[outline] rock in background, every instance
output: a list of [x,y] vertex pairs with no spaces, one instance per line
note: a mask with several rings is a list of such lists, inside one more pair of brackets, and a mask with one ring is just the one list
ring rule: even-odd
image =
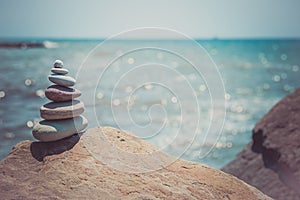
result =
[[231,174],[254,186],[273,198],[283,200],[296,200],[300,199],[300,88],[286,97],[278,103],[257,123],[253,131],[253,141],[237,156],[235,160],[228,164],[223,170],[223,171]]
[[[107,127],[89,129],[80,139],[78,134],[71,137],[54,142],[39,142],[25,141],[16,145],[12,151],[4,160],[0,162],[0,189],[1,199],[119,199],[210,199],[227,199],[270,199],[260,191],[238,179],[230,175],[220,171],[198,163],[190,162],[179,159],[164,168],[153,172],[141,173],[128,173],[112,169],[93,157],[87,149],[89,148],[84,141],[88,136],[91,140],[96,139],[101,135],[105,136],[107,140],[100,140],[99,147],[100,149],[107,145],[105,142],[109,141],[118,148],[133,155],[137,153],[143,154],[155,151],[158,148],[125,132]],[[111,157],[117,162],[119,162],[120,157]],[[171,157],[164,154],[167,159]]]

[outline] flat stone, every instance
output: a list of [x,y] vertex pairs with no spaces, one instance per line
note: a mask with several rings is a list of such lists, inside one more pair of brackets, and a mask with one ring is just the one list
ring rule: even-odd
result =
[[52,68],[51,71],[52,73],[57,74],[64,75],[69,73],[69,71],[67,69],[63,68]]
[[48,87],[45,92],[46,97],[51,100],[55,102],[71,101],[71,100],[76,98],[82,95],[80,90],[66,87],[57,85],[53,85],[49,87]]
[[48,76],[48,78],[51,82],[61,86],[69,87],[70,86],[74,86],[76,82],[77,81],[73,78],[69,76],[54,74],[52,74]]
[[55,68],[62,68],[64,65],[62,61],[60,60],[55,60],[54,64],[53,64]]
[[72,100],[74,101],[62,102],[51,102],[44,105],[40,107],[40,113],[41,117],[47,120],[51,120],[64,119],[72,118],[78,116],[84,112],[84,103],[78,100]]
[[72,119],[56,120],[45,120],[41,121],[34,126],[32,132],[33,136],[38,140],[45,142],[56,141],[70,136],[81,132],[87,127],[88,123],[87,119],[83,116],[79,116]]

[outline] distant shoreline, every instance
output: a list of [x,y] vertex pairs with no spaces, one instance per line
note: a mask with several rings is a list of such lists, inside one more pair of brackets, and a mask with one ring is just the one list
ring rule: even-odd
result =
[[[63,38],[48,37],[50,38],[44,37],[35,37],[37,38],[31,37],[0,37],[0,46],[3,46],[3,44],[10,43],[30,43],[35,44],[42,43],[45,41],[59,42],[63,41],[72,42],[72,41],[77,42],[84,42],[82,41],[91,42],[99,42],[107,40],[124,41],[187,41],[185,40],[180,38],[176,39],[177,38],[123,38],[119,39],[105,38]],[[300,38],[267,38],[261,37],[263,38],[191,38],[194,40],[198,42],[205,41],[256,41],[299,41],[300,39]]]

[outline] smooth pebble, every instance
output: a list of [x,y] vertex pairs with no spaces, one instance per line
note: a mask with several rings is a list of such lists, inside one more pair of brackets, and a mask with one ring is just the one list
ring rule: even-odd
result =
[[87,127],[88,123],[87,119],[83,116],[79,116],[71,119],[57,120],[52,121],[46,120],[41,121],[34,126],[32,132],[33,136],[38,140],[45,142],[56,141],[73,135],[82,132]]
[[63,68],[52,68],[51,71],[52,73],[57,74],[64,75],[69,73],[69,71],[67,69]]
[[41,106],[40,111],[40,116],[45,119],[48,120],[52,120],[65,119],[72,118],[78,116],[84,112],[84,103],[78,100],[72,100],[74,101],[60,102],[51,102]]
[[51,82],[61,86],[65,86],[67,87],[74,86],[76,82],[77,81],[73,78],[69,76],[54,74],[52,74],[48,76],[48,78]]
[[77,97],[81,96],[81,92],[80,90],[66,87],[57,85],[53,85],[49,87],[48,87],[45,92],[45,96],[50,100],[57,102],[70,101],[73,99],[77,98]]

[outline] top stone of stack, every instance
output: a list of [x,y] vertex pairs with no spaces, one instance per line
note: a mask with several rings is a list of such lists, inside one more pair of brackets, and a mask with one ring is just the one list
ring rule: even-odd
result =
[[55,60],[54,65],[55,68],[63,68],[64,65],[62,61],[60,60]]

